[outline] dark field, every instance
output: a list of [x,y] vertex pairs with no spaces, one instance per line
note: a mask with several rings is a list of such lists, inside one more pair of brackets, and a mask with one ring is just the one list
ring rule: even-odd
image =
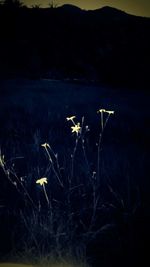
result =
[[[149,120],[150,116],[149,103],[149,94],[145,87],[140,90],[118,89],[111,89],[107,87],[57,81],[45,80],[9,80],[0,82],[0,117],[1,123],[0,138],[1,156],[4,155],[7,169],[11,170],[9,179],[3,169],[0,170],[0,180],[1,184],[0,197],[0,254],[1,260],[11,257],[33,258],[44,257],[52,253],[56,257],[67,257],[84,258],[90,265],[99,267],[116,266],[134,266],[148,256],[148,249],[147,245],[150,219],[149,196],[149,139],[150,133]],[[90,129],[85,138],[86,160],[84,158],[82,147],[77,149],[74,161],[74,173],[71,190],[68,180],[71,166],[70,158],[75,145],[76,135],[71,133],[70,125],[65,118],[73,115],[77,116],[77,121],[81,121],[83,116]],[[96,112],[102,108],[116,112],[110,118],[104,132],[100,154],[100,176],[98,181],[91,178],[97,167],[97,145],[101,128],[100,115]],[[55,155],[58,154],[59,170],[64,187],[61,187],[51,168],[41,145],[46,142],[51,146]],[[41,177],[48,177],[46,188],[51,205],[49,208],[42,190],[34,183]],[[28,192],[35,205],[33,206],[25,190]]]

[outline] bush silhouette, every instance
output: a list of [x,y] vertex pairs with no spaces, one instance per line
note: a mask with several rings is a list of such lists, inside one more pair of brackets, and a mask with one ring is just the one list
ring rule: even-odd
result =
[[1,1],[1,5],[3,5],[5,7],[10,9],[23,7],[24,6],[23,2],[22,2],[19,0],[3,0],[5,1]]

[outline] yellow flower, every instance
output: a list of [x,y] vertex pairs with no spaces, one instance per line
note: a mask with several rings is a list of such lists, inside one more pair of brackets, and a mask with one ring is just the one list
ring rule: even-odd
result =
[[80,131],[81,130],[80,123],[76,123],[78,124],[74,124],[76,125],[71,127],[72,131],[72,133],[76,132],[78,134]]
[[112,111],[106,110],[107,113],[111,115],[112,114],[113,116],[114,112],[115,111]]
[[96,112],[99,113],[106,112],[106,110],[104,109],[100,109]]
[[1,151],[0,154],[0,166],[3,168],[5,166],[4,155],[1,155]]
[[36,181],[36,183],[41,185],[42,186],[43,186],[45,182],[47,185],[48,181],[47,183],[47,179],[48,178],[44,177],[39,179]]
[[43,144],[40,145],[45,148],[50,147],[48,143],[45,143]]
[[68,120],[66,121],[73,121],[76,117],[77,116],[73,116],[65,118]]
[[111,115],[112,114],[114,114],[114,111],[107,110],[103,109],[101,109],[96,112],[98,113],[107,113]]

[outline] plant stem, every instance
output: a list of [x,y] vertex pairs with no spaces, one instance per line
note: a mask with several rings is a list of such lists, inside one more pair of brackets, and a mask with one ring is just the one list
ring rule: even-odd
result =
[[62,181],[61,181],[57,172],[55,169],[53,161],[51,156],[46,146],[45,148],[46,152],[50,161],[52,168],[53,171],[61,187],[64,187]]
[[48,207],[50,203],[49,200],[45,187],[44,182],[43,184],[43,189],[47,203],[48,203]]

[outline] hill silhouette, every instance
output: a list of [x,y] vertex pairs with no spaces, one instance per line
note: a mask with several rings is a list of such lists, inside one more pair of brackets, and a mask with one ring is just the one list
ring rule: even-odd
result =
[[74,5],[69,4],[65,4],[57,8],[60,8],[62,11],[62,9],[66,10],[70,12],[78,12],[85,11],[80,8]]
[[23,7],[11,10],[0,6],[0,75],[7,77],[11,75],[17,75],[29,77],[44,77],[61,79],[68,78],[75,78],[85,80],[90,80],[112,84],[137,85],[149,84],[149,70],[150,54],[149,52],[150,42],[149,38],[150,34],[150,18],[141,17],[130,15],[120,10],[106,6],[100,9],[86,11],[72,5],[63,5],[65,6],[54,8],[31,8]]
[[89,11],[89,12],[93,12],[93,13],[101,15],[99,16],[104,16],[106,20],[106,16],[107,17],[112,19],[113,18],[123,18],[123,16],[126,17],[124,16],[128,17],[133,15],[130,15],[123,11],[116,8],[115,8],[108,6],[104,6],[104,7],[94,10]]

